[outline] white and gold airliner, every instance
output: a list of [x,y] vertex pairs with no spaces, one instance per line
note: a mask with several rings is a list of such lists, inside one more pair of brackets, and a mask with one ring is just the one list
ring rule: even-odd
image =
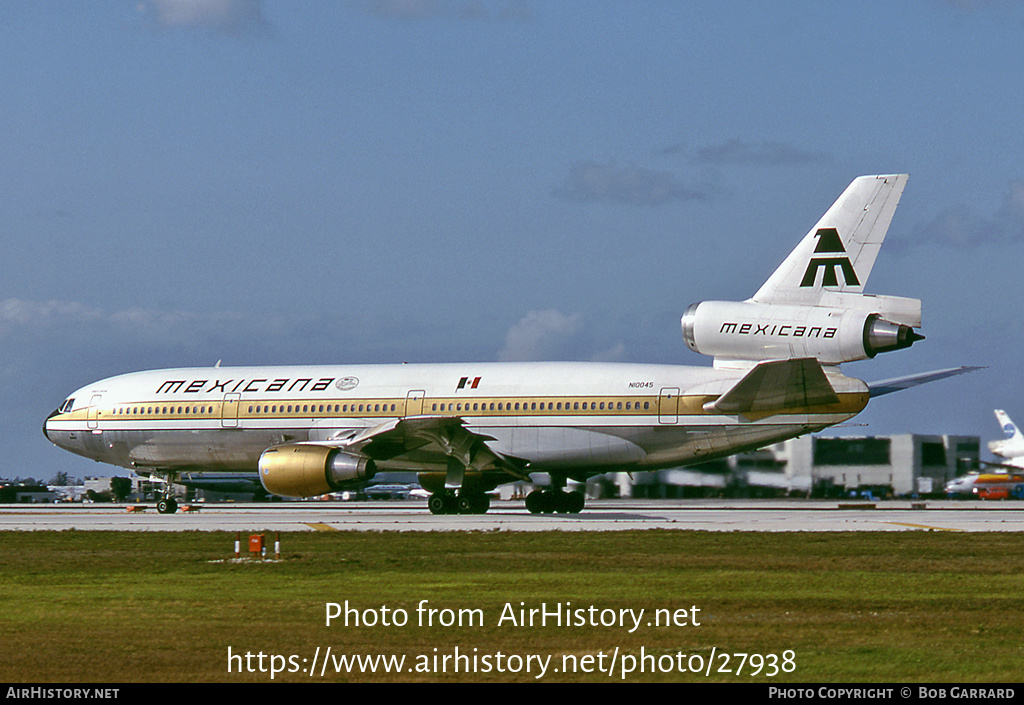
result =
[[[322,495],[390,471],[417,471],[433,513],[477,513],[488,511],[488,493],[499,484],[547,472],[554,487],[528,495],[527,505],[531,512],[579,512],[585,502],[580,492],[564,492],[567,479],[581,480],[609,471],[639,471],[686,465],[784,440],[849,420],[866,406],[868,398],[972,369],[958,368],[871,384],[843,375],[838,365],[909,346],[920,338],[920,300],[862,293],[907,179],[905,174],[857,178],[753,297],[741,302],[705,302],[689,306],[682,318],[683,335],[691,350],[714,357],[714,367],[567,362],[183,368],[133,373],[102,380],[75,391],[44,423],[44,434],[56,445],[85,457],[186,484],[215,484],[230,476],[258,482],[270,493],[293,497]],[[170,491],[158,505],[162,513],[176,510]]]

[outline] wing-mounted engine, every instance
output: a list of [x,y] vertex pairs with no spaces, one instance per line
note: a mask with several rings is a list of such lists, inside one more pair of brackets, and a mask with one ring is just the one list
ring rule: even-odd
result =
[[260,480],[267,491],[273,494],[289,497],[308,497],[322,495],[372,478],[376,471],[374,461],[368,458],[352,455],[335,448],[321,445],[296,443],[276,446],[267,450],[261,455],[258,464]]
[[[751,302],[703,302],[691,305],[682,316],[682,332],[688,346],[696,352],[713,356],[718,360],[736,360],[753,361],[775,359],[814,358],[827,365],[872,358],[879,353],[906,348],[924,337],[913,330],[919,324],[920,302],[916,300],[856,295],[846,295],[850,298],[841,306],[811,306],[770,304]],[[894,306],[877,306],[892,302]]]

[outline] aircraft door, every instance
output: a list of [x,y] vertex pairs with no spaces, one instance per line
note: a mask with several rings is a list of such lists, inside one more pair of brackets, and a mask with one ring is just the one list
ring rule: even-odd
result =
[[94,395],[91,399],[87,414],[87,428],[94,430],[98,428],[98,421],[99,409],[101,401],[101,395]]
[[425,390],[414,390],[408,392],[407,396],[405,416],[417,416],[422,414],[425,394]]
[[659,398],[659,422],[662,424],[675,424],[678,420],[678,408],[679,388],[662,388]]
[[222,405],[222,428],[238,428],[238,418],[241,393],[227,393],[224,398]]

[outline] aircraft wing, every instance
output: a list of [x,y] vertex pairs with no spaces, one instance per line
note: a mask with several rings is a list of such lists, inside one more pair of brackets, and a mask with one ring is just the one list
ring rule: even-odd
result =
[[868,383],[870,394],[872,398],[913,387],[930,382],[985,368],[974,366],[960,366],[962,367],[935,371]]
[[726,413],[749,413],[768,414],[788,409],[834,403],[840,401],[816,358],[798,358],[762,362],[753,367],[746,375],[716,400],[704,405],[705,410]]
[[529,480],[525,460],[501,453],[490,446],[493,437],[473,432],[467,428],[464,420],[458,417],[418,416],[392,420],[364,430],[347,438],[313,442],[314,444],[332,446],[353,454],[362,455],[377,461],[385,461],[414,451],[431,452],[455,460],[462,470],[482,470],[488,468],[498,469],[520,479]]

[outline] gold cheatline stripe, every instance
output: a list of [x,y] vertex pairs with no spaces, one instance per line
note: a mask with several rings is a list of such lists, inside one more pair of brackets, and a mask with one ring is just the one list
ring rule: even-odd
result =
[[[563,417],[568,416],[641,416],[670,415],[675,416],[724,415],[702,409],[706,402],[716,399],[717,395],[676,396],[676,408],[660,411],[659,396],[643,397],[616,397],[612,396],[479,398],[468,401],[454,397],[424,399],[419,413],[427,415],[449,414],[492,417],[529,416]],[[304,418],[393,418],[406,416],[407,399],[403,397],[356,400],[296,401],[231,401],[237,407],[237,419]],[[225,402],[185,403],[144,403],[118,404],[116,409],[156,409],[152,412],[112,413],[110,409],[100,410],[95,418],[104,420],[125,419],[137,420],[222,419]],[[859,393],[840,393],[838,403],[792,408],[781,411],[749,413],[744,416],[753,420],[779,414],[845,413],[859,411],[865,406],[867,394]],[[69,420],[88,419],[90,407],[86,407],[53,418]],[[589,408],[567,408],[570,404],[582,407],[585,403]],[[258,414],[248,408],[261,408]],[[334,407],[345,408],[345,411],[335,411]],[[634,408],[625,409],[627,402]],[[519,409],[509,407],[519,403]],[[546,408],[526,408],[535,405]],[[236,415],[229,413],[229,418],[234,419]],[[286,411],[290,403],[293,411]],[[599,408],[603,402],[608,408]],[[475,404],[482,408],[469,408]],[[497,410],[499,403],[505,408]],[[563,409],[556,408],[561,402]],[[265,411],[269,407],[276,411]]]
[[[611,397],[607,396],[567,397],[549,397],[474,398],[471,402],[457,397],[423,399],[421,413],[428,414],[453,412],[484,416],[561,415],[607,415],[611,411],[624,412],[616,415],[652,415],[658,413],[658,397]],[[373,416],[390,417],[406,415],[407,399],[401,398],[372,398],[352,401],[337,399],[311,402],[307,400],[249,401],[229,402],[238,407],[238,418],[302,418],[311,416],[328,418]],[[145,409],[139,412],[113,413],[108,409],[99,411],[100,419],[127,418],[148,420],[161,419],[201,418],[220,419],[224,410],[224,401],[199,403],[134,402],[116,405],[115,409]],[[64,416],[74,419],[86,418],[88,407]],[[704,402],[715,397],[702,396],[694,398],[695,414]],[[569,404],[588,405],[587,409],[569,409]],[[261,407],[259,414],[248,409]],[[677,397],[681,406],[687,398]],[[544,409],[528,407],[544,404]],[[625,409],[626,402],[635,408]],[[504,407],[500,410],[496,409],[499,403]],[[511,408],[519,403],[520,409]],[[336,412],[335,407],[345,408]],[[480,408],[472,409],[474,403]],[[647,408],[640,407],[646,402]],[[621,409],[611,407],[621,405]],[[558,409],[560,403],[564,408]]]

